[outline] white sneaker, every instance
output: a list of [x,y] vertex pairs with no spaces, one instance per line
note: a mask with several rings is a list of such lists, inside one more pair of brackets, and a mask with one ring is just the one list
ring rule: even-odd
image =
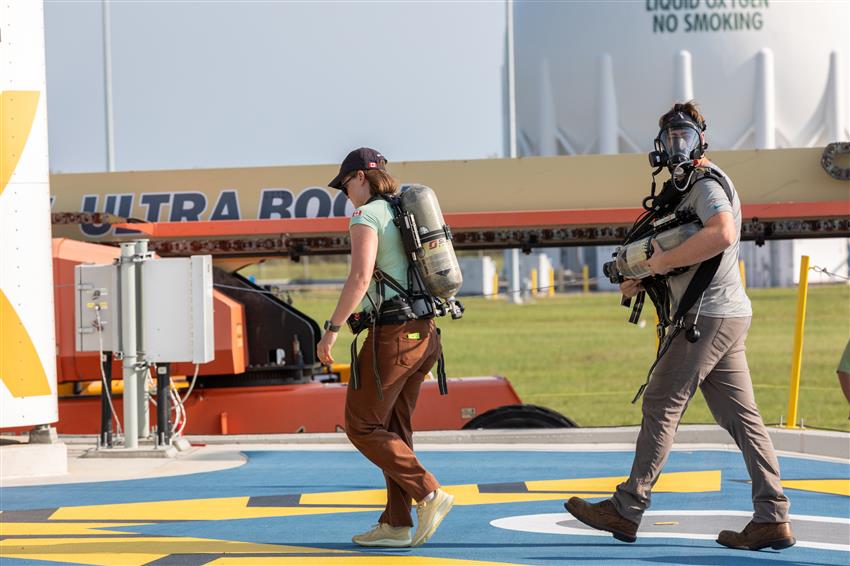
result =
[[364,533],[356,535],[352,538],[352,542],[358,545],[366,547],[409,547],[411,544],[411,527],[393,527],[387,524],[382,523],[378,523],[370,530]]
[[411,547],[416,547],[425,543],[434,533],[442,521],[451,509],[453,505],[454,497],[438,488],[435,492],[435,496],[429,501],[424,501],[417,504],[417,515],[418,519],[416,532],[411,543]]

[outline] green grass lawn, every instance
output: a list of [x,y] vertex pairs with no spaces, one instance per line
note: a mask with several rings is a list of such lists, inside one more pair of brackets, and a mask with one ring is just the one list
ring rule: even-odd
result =
[[[655,357],[654,310],[648,302],[644,312],[644,328],[627,323],[629,311],[619,305],[619,296],[612,293],[594,293],[587,295],[574,294],[537,299],[529,304],[511,305],[502,299],[472,298],[464,301],[467,310],[463,320],[441,319],[448,374],[454,377],[492,375],[507,376],[524,402],[550,407],[575,420],[581,426],[637,425],[641,420],[640,407],[629,403]],[[850,335],[850,285],[814,286],[809,290],[798,414],[805,426],[850,431],[849,408],[836,381],[835,368]],[[786,421],[797,299],[797,289],[750,289],[755,314],[746,347],[757,400],[766,424]],[[310,292],[293,294],[294,305],[321,323],[329,316],[335,304],[337,294]],[[699,392],[685,415],[684,423],[709,423],[714,421]],[[344,330],[333,351],[337,361],[347,362],[351,335]]]

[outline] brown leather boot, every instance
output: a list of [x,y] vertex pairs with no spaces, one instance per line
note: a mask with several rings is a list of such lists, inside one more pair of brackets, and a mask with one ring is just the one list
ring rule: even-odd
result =
[[622,517],[615,508],[611,500],[605,500],[593,505],[578,497],[572,497],[563,506],[577,519],[583,523],[596,529],[610,532],[618,540],[629,543],[635,542],[638,525]]
[[768,547],[779,550],[793,546],[796,542],[789,523],[756,523],[751,520],[740,533],[728,530],[720,531],[716,542],[724,546],[735,549],[759,550]]

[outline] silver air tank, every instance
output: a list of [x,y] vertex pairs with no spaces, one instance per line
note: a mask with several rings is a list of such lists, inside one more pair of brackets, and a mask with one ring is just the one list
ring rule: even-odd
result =
[[662,250],[668,251],[682,243],[700,230],[701,224],[697,222],[690,222],[665,231],[653,236],[638,240],[620,248],[616,254],[616,262],[617,268],[621,275],[626,278],[642,279],[653,275],[645,263],[651,255],[652,249],[652,240],[657,241]]
[[401,207],[414,217],[421,245],[421,249],[414,260],[419,268],[424,283],[430,294],[442,299],[450,299],[460,290],[462,283],[462,275],[450,237],[450,232],[446,226],[436,195],[432,189],[423,185],[409,185],[401,196]]

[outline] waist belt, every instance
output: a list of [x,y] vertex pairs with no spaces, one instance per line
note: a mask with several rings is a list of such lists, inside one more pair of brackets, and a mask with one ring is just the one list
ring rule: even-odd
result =
[[[357,361],[357,340],[361,331],[371,328],[373,333],[372,351],[373,359],[373,367],[375,375],[378,398],[383,401],[382,384],[377,353],[377,340],[374,335],[377,326],[400,324],[412,320],[433,318],[433,315],[417,317],[409,306],[403,300],[395,301],[391,299],[384,304],[380,314],[376,316],[374,311],[361,311],[350,316],[347,322],[354,335],[350,349],[351,385],[355,390],[360,388],[360,379]],[[440,344],[440,354],[437,364],[437,378],[440,395],[448,394],[444,355]],[[436,328],[437,340],[441,340],[440,328]]]
[[364,330],[373,326],[378,326],[398,324],[418,319],[428,319],[433,318],[433,315],[420,317],[414,316],[410,310],[399,310],[383,311],[379,316],[375,316],[374,311],[363,311],[352,314],[346,322],[353,334],[357,335]]

